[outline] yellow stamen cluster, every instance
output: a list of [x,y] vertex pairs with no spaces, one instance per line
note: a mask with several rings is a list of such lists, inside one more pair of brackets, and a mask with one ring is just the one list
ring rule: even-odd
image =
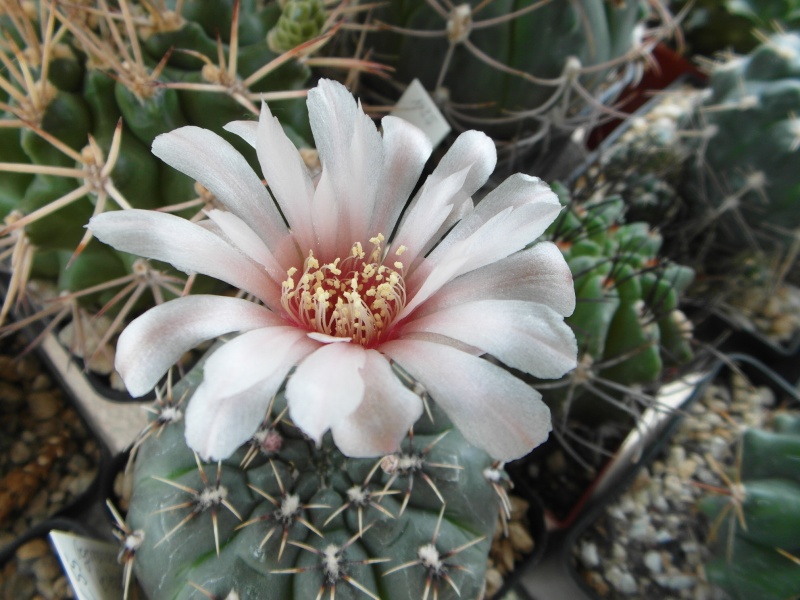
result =
[[[405,304],[405,285],[403,277],[403,264],[399,261],[393,261],[393,268],[382,264],[384,235],[380,234],[370,239],[373,248],[368,256],[359,242],[354,243],[348,256],[344,259],[338,258],[322,266],[311,250],[304,262],[302,274],[297,277],[298,269],[292,267],[287,273],[287,278],[282,284],[282,306],[298,324],[318,333],[341,338],[347,338],[364,346],[368,346],[380,340]],[[395,253],[398,258],[406,249],[401,246]]]

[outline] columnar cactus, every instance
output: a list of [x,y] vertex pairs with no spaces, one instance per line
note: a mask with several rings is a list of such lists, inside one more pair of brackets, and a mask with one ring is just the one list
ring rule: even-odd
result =
[[666,27],[646,32],[647,3],[641,2],[609,2],[602,0],[581,0],[577,2],[467,2],[456,5],[436,1],[404,0],[376,9],[370,24],[376,32],[366,38],[377,59],[395,66],[397,83],[403,87],[417,77],[442,105],[446,116],[456,129],[479,128],[502,141],[514,140],[529,144],[558,132],[569,132],[601,115],[615,112],[603,106],[602,95],[608,82],[623,79],[626,69],[633,69],[648,55],[655,39],[667,32],[669,17],[661,3],[654,3]]
[[[575,281],[577,303],[575,312],[565,320],[577,335],[579,351],[579,368],[556,384],[546,385],[545,398],[552,404],[560,404],[564,416],[576,417],[586,410],[599,410],[597,402],[587,403],[576,413],[571,403],[588,392],[593,399],[604,398],[619,406],[624,390],[628,389],[635,400],[644,397],[634,389],[660,382],[665,365],[678,365],[692,358],[691,324],[679,309],[679,297],[693,279],[693,270],[660,257],[661,236],[644,222],[624,223],[625,203],[618,197],[595,199],[583,204],[572,203],[564,187],[557,187],[560,198],[567,208],[548,230],[549,237],[557,243],[569,265]],[[607,418],[609,411],[607,406],[602,409]]]
[[149,598],[195,598],[199,588],[216,598],[269,599],[336,597],[398,600],[480,598],[489,547],[501,504],[497,484],[499,471],[487,454],[469,445],[433,403],[403,443],[401,451],[378,459],[352,459],[339,452],[328,435],[318,447],[288,422],[282,393],[277,396],[255,437],[228,459],[216,464],[202,464],[185,444],[182,410],[202,378],[202,365],[194,370],[156,407],[157,416],[138,445],[135,458],[134,491],[127,517],[127,537],[136,541],[135,553],[129,553],[137,580]]
[[775,431],[749,429],[743,434],[739,471],[727,494],[710,496],[701,501],[700,507],[714,522],[718,550],[716,558],[705,567],[709,580],[723,588],[735,599],[763,598],[776,599],[791,598],[800,588],[800,477],[797,466],[800,455],[800,415],[785,413],[775,419]]

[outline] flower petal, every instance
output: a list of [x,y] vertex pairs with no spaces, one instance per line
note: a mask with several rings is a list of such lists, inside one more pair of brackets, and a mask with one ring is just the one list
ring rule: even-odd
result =
[[259,122],[255,121],[249,121],[244,120],[240,121],[232,121],[223,126],[224,129],[238,136],[255,149],[257,139]]
[[401,335],[410,332],[423,331],[447,336],[488,352],[509,366],[541,378],[558,378],[576,366],[577,346],[575,335],[559,313],[544,305],[516,300],[478,300],[449,307],[421,318],[414,318],[403,324]]
[[200,226],[185,219],[166,213],[135,209],[102,213],[92,218],[89,223],[89,227],[97,238],[119,250],[166,262],[184,271],[206,274],[253,294],[272,308],[280,307],[280,288],[273,283],[262,269],[220,237]]
[[303,253],[313,248],[314,236],[311,215],[311,205],[314,192],[314,186],[305,164],[295,146],[287,136],[277,119],[273,117],[266,103],[262,102],[262,108],[257,132],[256,145],[257,155],[262,171],[271,190],[289,224],[292,234],[298,242]]
[[280,214],[268,194],[258,175],[253,171],[245,159],[231,144],[215,133],[198,127],[186,126],[158,136],[153,141],[152,152],[171,166],[200,182],[228,209],[247,223],[270,245],[272,240],[280,239],[287,234],[287,229]]
[[335,81],[322,79],[316,88],[309,91],[307,101],[310,122],[321,163],[329,173],[341,217],[338,223],[339,237],[338,245],[348,248],[356,241],[365,242],[379,232],[368,232],[379,184],[383,161],[383,142],[372,120],[365,115],[350,93],[343,85]]
[[282,319],[267,309],[252,302],[228,297],[204,295],[194,295],[175,299],[152,308],[129,324],[119,337],[116,353],[116,367],[132,396],[139,397],[150,391],[167,371],[184,353],[202,342],[227,333],[284,324]]
[[[426,238],[424,247],[407,247],[414,252],[414,256],[423,256],[438,240],[441,235],[450,229],[463,214],[465,208],[471,208],[471,196],[482,187],[492,172],[496,163],[496,152],[493,141],[480,131],[466,131],[459,136],[414,198],[405,212],[398,231],[402,231],[407,221],[414,219],[423,220],[428,207],[422,199],[423,192],[429,186],[433,186],[467,168],[468,173],[460,190],[451,195],[449,202],[455,209],[434,233]],[[396,238],[391,251],[396,250],[399,245],[404,243]],[[424,217],[419,216],[420,211]]]
[[369,231],[374,234],[382,233],[387,237],[394,229],[399,217],[418,181],[425,165],[432,151],[431,141],[420,129],[401,118],[386,115],[382,120],[384,157],[380,177],[381,193],[377,195]]
[[458,276],[502,259],[520,250],[540,236],[562,209],[557,198],[540,179],[520,174],[508,178],[494,190],[448,234],[406,281],[410,300],[400,317],[409,314],[446,283]]
[[262,421],[271,398],[280,388],[290,369],[319,345],[306,338],[302,331],[292,327],[272,327],[250,331],[232,340],[213,353],[204,366],[203,381],[190,401],[186,413],[186,443],[206,460],[219,460],[227,458],[253,435]]
[[469,166],[460,171],[452,174],[441,180],[425,183],[420,193],[420,201],[417,206],[403,221],[393,239],[392,247],[396,253],[402,245],[406,249],[402,256],[404,264],[411,265],[434,237],[453,210],[453,199],[462,189],[464,181],[469,173]]
[[293,423],[316,442],[320,442],[323,435],[336,421],[351,414],[362,401],[365,385],[360,372],[366,361],[365,350],[361,345],[350,343],[324,345],[305,359],[290,378],[286,388],[286,396],[289,407],[289,413]]
[[353,413],[334,422],[331,428],[336,445],[345,455],[355,457],[366,457],[386,455],[398,450],[402,441],[411,427],[422,414],[423,406],[420,397],[403,385],[397,377],[388,361],[379,353],[373,350],[368,350],[364,367],[361,372],[365,385],[364,399]]
[[[429,258],[434,265],[437,258],[446,256],[451,246],[478,234],[491,223],[500,228],[496,231],[485,231],[484,235],[494,242],[489,248],[480,247],[476,248],[480,253],[480,264],[476,264],[476,268],[495,261],[521,249],[539,237],[558,215],[562,208],[557,196],[541,179],[519,173],[509,177],[482,200],[470,214],[460,221],[432,253]],[[509,206],[513,209],[507,221],[496,219],[498,215],[508,210]],[[498,234],[502,237],[489,237]]]
[[551,242],[541,242],[497,262],[465,274],[449,282],[418,308],[414,314],[415,318],[464,302],[487,299],[510,300],[523,300],[546,305],[563,316],[570,316],[575,308],[576,299],[571,271],[558,247]]
[[542,401],[540,394],[505,370],[484,360],[444,345],[418,340],[395,340],[381,345],[380,350],[393,358],[408,372],[426,387],[433,400],[443,409],[468,442],[484,450],[497,460],[508,461],[521,457],[546,440],[551,429],[550,411]]
[[285,279],[286,271],[278,262],[264,242],[247,224],[234,214],[216,209],[212,209],[205,212],[209,219],[217,225],[219,230],[228,242],[250,258],[264,267],[268,275],[279,285]]

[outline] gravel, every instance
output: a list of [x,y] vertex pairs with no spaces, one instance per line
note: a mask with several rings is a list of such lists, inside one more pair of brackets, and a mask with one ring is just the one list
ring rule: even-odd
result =
[[[0,551],[33,527],[59,512],[89,488],[97,474],[100,452],[96,442],[87,431],[77,413],[67,404],[62,391],[53,381],[33,354],[25,354],[26,340],[19,336],[0,340]],[[0,568],[0,597],[18,600],[72,598],[72,593],[58,561],[45,539],[34,539],[20,546],[9,561]]]
[[776,403],[770,388],[752,386],[742,375],[733,374],[730,382],[718,381],[708,387],[702,398],[694,404],[671,441],[649,467],[642,470],[630,488],[606,509],[600,518],[583,533],[573,549],[574,565],[581,577],[600,597],[614,600],[642,598],[665,600],[724,600],[726,594],[706,583],[703,565],[711,556],[705,544],[709,531],[707,519],[695,508],[698,500],[711,492],[701,487],[698,483],[724,488],[724,482],[707,458],[711,456],[724,467],[731,467],[735,462],[736,442],[743,427],[762,427],[771,412],[767,409]]

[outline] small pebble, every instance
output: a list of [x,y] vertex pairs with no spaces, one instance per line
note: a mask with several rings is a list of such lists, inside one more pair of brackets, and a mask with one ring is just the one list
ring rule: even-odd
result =
[[587,542],[582,544],[581,545],[581,553],[580,555],[582,563],[588,568],[596,568],[600,563],[597,547],[594,543]]
[[617,566],[611,566],[606,573],[606,578],[607,580],[615,590],[623,594],[630,595],[638,592],[638,586],[636,581],[630,573],[624,572]]
[[49,547],[46,541],[42,539],[34,539],[20,546],[15,553],[16,558],[23,561],[28,561],[39,558],[45,555],[49,552]]
[[643,558],[643,562],[648,569],[653,573],[656,574],[661,572],[663,568],[663,562],[660,553],[656,551],[652,550],[645,553]]

